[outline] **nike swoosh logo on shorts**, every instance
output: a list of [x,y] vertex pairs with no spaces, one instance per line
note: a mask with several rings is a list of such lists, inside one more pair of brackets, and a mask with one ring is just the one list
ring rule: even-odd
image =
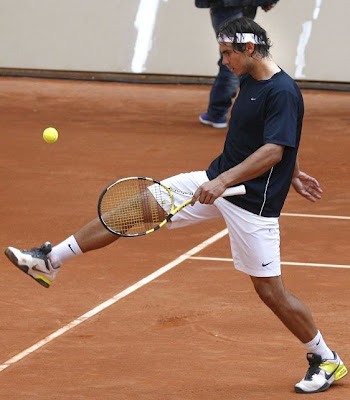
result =
[[273,261],[266,263],[262,263],[262,267],[265,267],[272,263]]

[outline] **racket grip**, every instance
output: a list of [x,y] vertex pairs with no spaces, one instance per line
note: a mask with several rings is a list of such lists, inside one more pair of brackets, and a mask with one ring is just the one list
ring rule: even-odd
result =
[[225,190],[221,196],[221,197],[225,197],[238,195],[242,195],[246,194],[246,190],[245,185],[241,184],[241,185],[233,187],[231,187]]

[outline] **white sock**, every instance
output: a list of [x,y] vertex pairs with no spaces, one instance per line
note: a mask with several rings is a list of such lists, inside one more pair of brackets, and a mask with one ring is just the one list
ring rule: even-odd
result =
[[53,266],[54,267],[62,266],[61,265],[68,260],[76,256],[83,254],[74,236],[72,235],[64,241],[53,247],[51,251],[48,256]]
[[304,344],[305,347],[308,353],[313,353],[319,355],[324,359],[334,359],[334,355],[332,351],[329,349],[324,340],[320,332],[318,330],[317,334],[314,339],[309,342]]

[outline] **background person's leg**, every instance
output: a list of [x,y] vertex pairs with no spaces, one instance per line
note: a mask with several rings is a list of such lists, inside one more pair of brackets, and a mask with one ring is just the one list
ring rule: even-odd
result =
[[[232,100],[236,95],[239,84],[239,80],[236,75],[231,72],[227,67],[222,64],[222,58],[221,56],[218,62],[219,67],[219,71],[216,77],[210,92],[207,113],[203,113],[200,119],[202,123],[213,121],[213,124],[207,123],[217,128],[225,128],[227,125],[226,121],[228,112],[232,104]],[[216,32],[221,23],[230,18],[237,18],[242,17],[242,7],[213,7],[210,11],[211,19],[214,30]]]

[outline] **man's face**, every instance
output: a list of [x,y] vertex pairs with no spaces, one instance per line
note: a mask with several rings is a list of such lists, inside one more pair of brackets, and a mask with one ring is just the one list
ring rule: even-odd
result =
[[241,76],[249,72],[250,68],[249,69],[250,63],[250,58],[246,52],[240,53],[242,52],[235,52],[232,47],[231,43],[222,42],[220,45],[220,50],[222,54],[223,58],[222,63],[230,69],[234,73],[238,76]]

